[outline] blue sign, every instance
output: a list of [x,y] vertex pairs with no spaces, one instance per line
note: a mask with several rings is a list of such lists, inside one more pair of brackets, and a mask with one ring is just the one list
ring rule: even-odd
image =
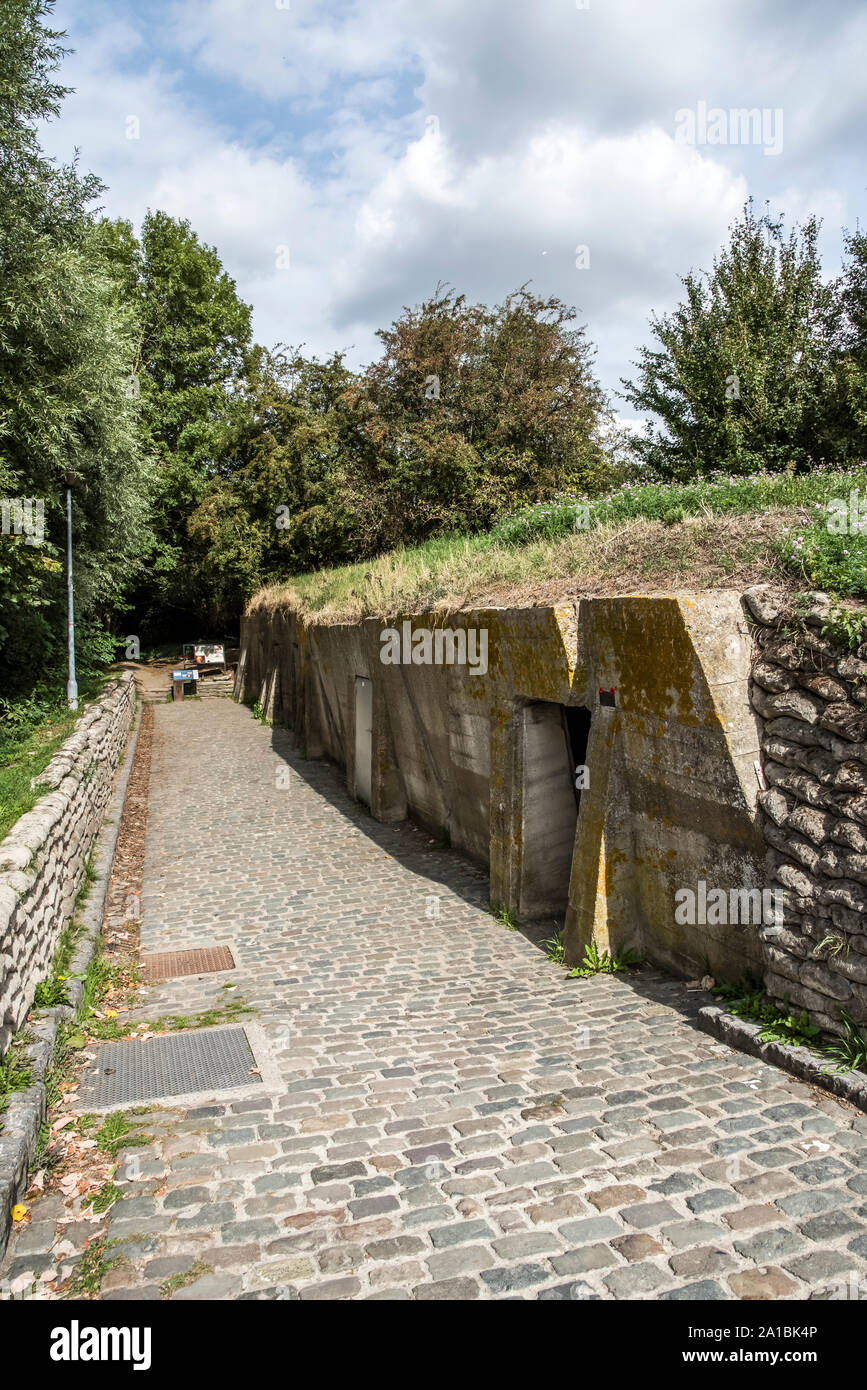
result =
[[199,676],[198,671],[190,669],[181,669],[172,672],[172,681],[197,681]]

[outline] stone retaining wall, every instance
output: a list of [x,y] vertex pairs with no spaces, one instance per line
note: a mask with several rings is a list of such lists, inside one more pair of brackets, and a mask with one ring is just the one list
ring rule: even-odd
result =
[[807,1009],[813,1020],[829,1032],[842,1033],[840,1010],[845,1010],[858,1024],[867,1022],[867,678],[867,659],[846,653],[823,634],[832,606],[827,596],[819,594],[794,602],[764,586],[748,591],[744,600],[755,625],[756,650],[751,675],[750,701],[761,720],[763,767],[766,789],[759,794],[770,877],[783,887],[781,921],[761,927],[767,993],[781,1007]]
[[0,1056],[27,1015],[37,983],[46,977],[62,930],[69,921],[85,872],[85,866],[111,792],[115,771],[128,735],[136,698],[132,673],[126,673],[107,687],[101,699],[84,712],[77,727],[37,780],[48,789],[32,810],[20,818],[0,845]]

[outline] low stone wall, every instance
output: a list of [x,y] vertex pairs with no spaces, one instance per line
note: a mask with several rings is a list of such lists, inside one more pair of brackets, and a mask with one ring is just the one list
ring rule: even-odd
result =
[[0,1056],[27,1015],[37,983],[46,977],[62,930],[69,921],[85,872],[85,866],[111,792],[115,771],[128,735],[136,700],[133,674],[127,673],[109,685],[100,700],[84,712],[77,727],[37,780],[48,789],[31,811],[20,818],[0,845]]
[[779,1006],[808,1010],[813,1020],[829,1032],[842,1033],[841,1008],[858,1023],[867,1023],[867,712],[867,660],[843,651],[822,634],[832,605],[826,595],[810,595],[808,604],[789,601],[762,586],[745,594],[746,606],[755,623],[756,650],[751,675],[750,701],[761,720],[765,789],[759,794],[770,876],[782,887],[780,921],[761,926],[766,991]]

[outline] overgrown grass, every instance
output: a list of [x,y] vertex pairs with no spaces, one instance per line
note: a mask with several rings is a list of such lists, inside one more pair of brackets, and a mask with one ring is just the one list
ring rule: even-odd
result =
[[727,1011],[734,1016],[763,1025],[757,1039],[763,1043],[773,1042],[795,1047],[806,1046],[829,1060],[822,1071],[839,1075],[855,1070],[867,1071],[867,1038],[848,1013],[841,1008],[840,1018],[844,1031],[842,1036],[824,1037],[820,1026],[811,1021],[806,1009],[794,1014],[767,1001],[762,983],[755,977],[746,977],[743,981],[717,986],[713,992],[724,1004]]
[[90,1244],[77,1263],[65,1295],[68,1299],[94,1299],[98,1297],[103,1279],[108,1271],[122,1257],[118,1256],[108,1257],[109,1244],[103,1236]]
[[13,1093],[27,1089],[33,1082],[32,1069],[22,1053],[26,1042],[23,1037],[13,1038],[0,1061],[0,1130],[2,1130],[2,1114],[7,1108]]
[[867,594],[867,536],[840,537],[827,533],[828,502],[848,498],[854,488],[867,496],[867,467],[845,472],[819,469],[806,475],[760,474],[741,479],[717,474],[688,484],[626,484],[600,499],[572,496],[526,508],[501,520],[489,533],[440,537],[412,549],[397,550],[371,561],[305,574],[263,590],[252,599],[249,607],[287,607],[330,621],[351,621],[363,616],[419,611],[434,605],[456,607],[504,586],[518,587],[566,578],[577,591],[594,592],[638,583],[681,588],[761,576],[764,570],[840,594]]
[[31,784],[45,769],[55,753],[72,732],[86,702],[99,694],[105,682],[105,676],[86,672],[80,679],[80,707],[78,712],[69,711],[62,690],[47,692],[41,689],[20,698],[0,696],[0,841],[4,838],[18,818],[31,809],[47,789]]
[[[74,913],[72,918],[61,933],[52,963],[51,971],[48,977],[38,983],[34,994],[33,1007],[38,1010],[69,1004],[67,985],[69,969],[75,949],[84,929]],[[92,864],[89,858],[86,866],[85,879],[76,902],[76,909],[84,891],[89,890],[91,879],[89,873]]]
[[44,787],[31,785],[31,781],[43,772],[54,754],[73,731],[78,714],[67,710],[54,716],[38,727],[18,736],[8,730],[0,740],[0,839],[4,838],[17,820],[34,806],[39,797],[48,790]]

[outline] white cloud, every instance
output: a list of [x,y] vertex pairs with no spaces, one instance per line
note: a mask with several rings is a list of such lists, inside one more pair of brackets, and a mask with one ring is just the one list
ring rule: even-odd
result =
[[[800,0],[771,0],[757,11],[751,0],[698,9],[691,0],[594,0],[585,12],[565,0],[536,0],[529,6],[490,0],[357,0],[350,4],[294,0],[287,11],[270,0],[185,0],[153,15],[124,0],[94,11],[92,0],[60,0],[56,16],[78,49],[62,76],[78,89],[48,138],[58,154],[80,145],[84,162],[109,182],[108,211],[139,221],[148,205],[186,218],[218,251],[255,311],[255,330],[262,341],[303,341],[320,354],[354,343],[353,362],[376,353],[375,331],[445,280],[477,299],[498,300],[525,281],[577,305],[599,347],[599,373],[612,389],[647,336],[647,316],[676,302],[679,274],[708,265],[749,192],[799,217],[812,210],[826,214],[828,256],[839,254],[839,226],[863,211],[863,187],[855,162],[863,100],[857,46],[867,32],[864,8],[832,0],[820,11]],[[674,112],[699,100],[721,105],[782,106],[786,113],[785,151],[774,160],[746,147],[684,147],[674,141]],[[277,268],[277,247],[290,247],[291,269]],[[129,115],[140,118],[140,139],[126,139]],[[589,247],[589,269],[575,268],[578,245]],[[825,123],[834,141],[819,158]]]

